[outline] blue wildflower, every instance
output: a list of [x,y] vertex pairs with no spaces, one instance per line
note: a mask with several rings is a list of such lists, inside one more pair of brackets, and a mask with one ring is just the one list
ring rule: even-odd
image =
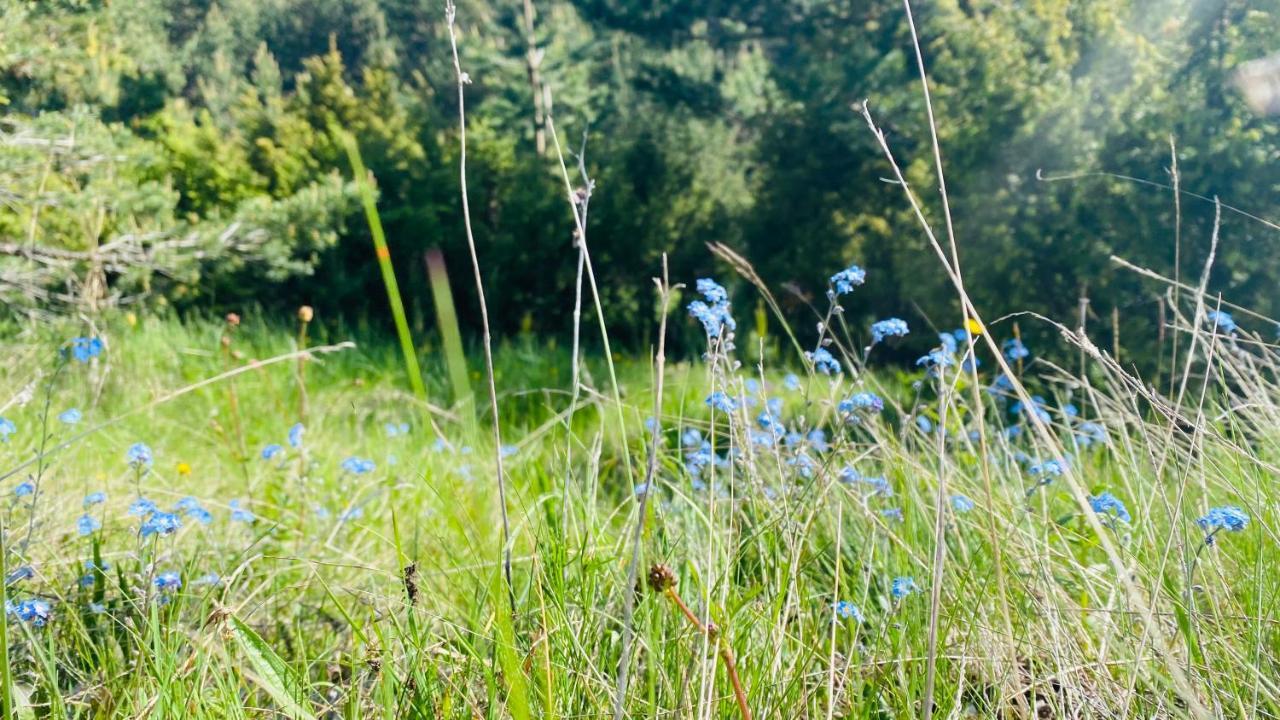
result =
[[1028,473],[1034,477],[1043,477],[1046,481],[1051,478],[1061,476],[1068,465],[1064,457],[1063,459],[1053,459],[1033,462],[1028,468]]
[[140,535],[145,538],[153,535],[166,536],[171,535],[181,528],[182,523],[179,517],[175,514],[156,510],[140,526]]
[[904,514],[901,508],[888,508],[880,510],[880,515],[886,519],[901,522],[905,521]]
[[730,313],[730,307],[726,290],[712,280],[704,278],[697,281],[697,289],[704,296],[705,300],[695,300],[688,305],[689,314],[701,322],[709,338],[720,338],[723,328],[732,331],[736,329],[736,324]]
[[994,395],[1006,395],[1012,393],[1013,389],[1012,380],[1002,373],[995,376],[992,383],[988,388],[988,392]]
[[189,509],[185,512],[185,516],[190,519],[203,525],[210,525],[213,521],[213,516],[211,512],[202,506],[197,506]]
[[840,374],[842,371],[839,361],[825,348],[819,348],[811,353],[807,353],[807,357],[814,366],[816,371],[826,375]]
[[127,452],[126,457],[130,466],[136,468],[150,468],[153,463],[153,454],[149,446],[141,442],[137,442],[130,446]]
[[32,495],[35,491],[35,487],[33,483],[29,481],[25,481],[16,486],[14,492],[15,496],[20,498]]
[[885,338],[892,337],[901,337],[909,334],[909,329],[906,322],[897,318],[889,318],[873,323],[870,328],[874,344],[882,342]]
[[799,377],[793,373],[789,373],[784,378],[784,385],[788,390],[797,391],[801,389],[801,382]]
[[901,600],[919,589],[912,577],[908,576],[900,576],[893,579],[891,585],[891,595],[896,600]]
[[256,521],[256,515],[247,509],[242,507],[239,499],[233,499],[228,503],[232,510],[231,515],[231,520],[237,522],[252,523]]
[[728,395],[721,391],[715,391],[706,398],[705,403],[707,406],[725,413],[733,413],[737,408],[737,402],[733,397]]
[[860,286],[864,284],[866,276],[866,271],[856,265],[852,265],[847,268],[831,276],[830,281],[834,287],[835,296],[851,293],[855,286]]
[[174,571],[168,571],[159,574],[154,578],[153,583],[156,588],[162,592],[170,592],[181,589],[183,583],[179,573]]
[[194,586],[220,585],[222,581],[220,576],[216,573],[211,572],[194,579],[191,584]]
[[828,450],[830,446],[826,438],[826,433],[821,429],[814,429],[807,434],[807,440],[810,447],[815,451],[820,453]]
[[406,423],[386,423],[383,427],[387,437],[395,437],[405,435],[409,433],[409,425]]
[[1209,545],[1214,544],[1214,537],[1219,531],[1224,530],[1231,532],[1241,532],[1246,528],[1250,520],[1249,516],[1241,509],[1235,506],[1222,506],[1209,509],[1207,513],[1195,522],[1206,532],[1205,543]]
[[6,613],[14,616],[22,621],[38,627],[44,626],[50,617],[51,608],[48,602],[36,599],[29,599],[15,603],[11,601],[6,602]]
[[832,605],[833,610],[838,618],[845,619],[852,619],[856,622],[860,623],[864,621],[864,617],[859,608],[853,603],[846,601],[838,601]]
[[917,359],[915,364],[919,367],[925,367],[932,370],[939,367],[949,367],[955,365],[955,359],[953,355],[941,349],[934,349],[927,354]]
[[6,587],[13,585],[17,583],[34,577],[34,570],[29,566],[22,566],[10,571],[5,577],[4,583]]
[[921,431],[927,434],[932,432],[934,428],[932,421],[927,416],[920,415],[915,418],[915,424]]
[[696,281],[696,287],[698,292],[703,295],[708,302],[715,303],[721,303],[726,302],[728,298],[727,291],[723,287],[713,280],[708,278],[701,278]]
[[953,509],[958,512],[968,512],[974,509],[975,505],[974,501],[968,497],[962,494],[953,494],[950,499]]
[[10,435],[16,433],[17,429],[16,425],[11,421],[4,417],[0,417],[0,441],[8,442]]
[[305,432],[305,426],[301,423],[297,423],[290,428],[288,432],[288,442],[290,446],[296,449],[301,447],[303,440],[303,436]]
[[86,513],[81,516],[77,521],[77,529],[80,536],[86,536],[90,535],[101,528],[101,521],[91,515]]
[[1216,331],[1220,332],[1227,335],[1233,335],[1238,331],[1238,326],[1229,312],[1214,310],[1206,313],[1206,318]]
[[1006,360],[1010,362],[1014,362],[1025,359],[1030,356],[1030,352],[1025,346],[1019,338],[1011,338],[1002,342],[1002,352]]
[[517,445],[505,444],[501,446],[500,451],[502,457],[510,457],[516,454],[519,449]]
[[140,497],[131,503],[128,509],[128,513],[133,516],[147,516],[157,511],[157,505],[152,501],[144,497]]
[[940,349],[946,353],[952,355],[956,353],[958,348],[957,339],[955,335],[950,333],[939,334],[940,345]]
[[1131,522],[1131,516],[1123,502],[1107,490],[1098,495],[1089,497],[1090,508],[1096,513],[1127,523]]
[[374,470],[376,466],[373,460],[351,456],[342,461],[341,468],[345,471],[357,475],[365,474]]
[[681,442],[684,447],[698,447],[702,442],[702,435],[700,431],[695,428],[688,428],[681,435]]
[[1018,400],[1010,406],[1010,412],[1017,414],[1027,412],[1028,407],[1042,422],[1049,422],[1051,418],[1050,414],[1044,408],[1045,401],[1043,397],[1039,395],[1032,395],[1029,406]]
[[260,456],[262,460],[271,460],[283,454],[284,448],[279,444],[274,443],[266,445],[261,451]]
[[92,359],[100,356],[104,346],[100,338],[76,337],[69,341],[63,351],[65,354],[68,350],[72,357],[78,362],[83,363],[87,363]]
[[872,392],[866,391],[862,391],[839,403],[838,410],[843,413],[851,413],[857,410],[867,410],[873,413],[878,413],[882,411],[884,407],[884,402],[879,396]]
[[58,415],[58,419],[63,423],[69,425],[74,425],[80,422],[82,418],[82,412],[76,408],[71,408],[64,411]]
[[1086,447],[1093,444],[1106,444],[1109,440],[1106,430],[1102,425],[1094,422],[1085,422],[1080,424],[1075,435],[1076,443]]
[[106,494],[100,490],[86,495],[82,503],[85,508],[102,503],[106,501]]

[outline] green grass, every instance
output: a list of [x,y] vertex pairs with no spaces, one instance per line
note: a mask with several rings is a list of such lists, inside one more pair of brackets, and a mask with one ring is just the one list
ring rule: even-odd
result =
[[[19,717],[595,718],[613,713],[626,593],[637,593],[626,717],[738,717],[740,712],[713,640],[698,632],[667,596],[626,585],[636,487],[646,463],[653,369],[645,358],[619,358],[622,408],[615,408],[603,363],[588,362],[582,404],[569,413],[568,353],[530,340],[500,345],[495,358],[510,476],[516,616],[511,617],[501,569],[499,518],[488,435],[444,406],[452,391],[438,351],[421,357],[430,405],[407,390],[397,347],[371,344],[316,356],[305,369],[308,410],[303,448],[290,448],[284,438],[301,413],[296,361],[265,365],[158,404],[168,394],[231,369],[294,351],[294,330],[247,319],[224,350],[222,323],[110,317],[98,329],[109,348],[91,364],[70,363],[56,378],[50,414],[77,406],[84,416],[75,429],[49,417],[49,446],[119,417],[3,481],[6,568],[30,566],[36,576],[7,586],[10,600],[46,598],[52,614],[45,626],[8,618],[9,668]],[[1277,389],[1268,350],[1203,336],[1178,430],[1112,366],[1097,360],[1081,379],[1032,362],[1025,379],[1047,397],[1052,429],[1071,454],[1070,470],[1088,493],[1110,490],[1128,506],[1133,521],[1100,528],[1117,552],[1118,567],[1061,477],[1037,489],[1021,456],[1048,460],[1056,453],[1029,430],[1007,440],[1010,400],[923,377],[847,372],[837,380],[802,373],[799,391],[786,389],[783,367],[728,372],[719,360],[668,365],[657,470],[643,532],[641,578],[657,562],[673,570],[677,595],[731,647],[754,718],[895,718],[921,715],[928,653],[938,479],[977,504],[965,513],[944,502],[946,559],[937,618],[935,717],[1088,717],[1273,716],[1280,714],[1275,555]],[[85,327],[10,329],[0,379],[0,413],[19,428],[0,448],[0,467],[16,467],[39,453],[43,410],[59,341]],[[174,536],[142,539],[128,507],[140,493],[164,509],[191,495],[214,515],[207,527],[188,517]],[[752,445],[757,415],[776,396],[788,432],[824,427],[830,449],[807,448],[805,472],[794,447]],[[686,468],[681,434],[694,429],[737,458],[694,479]],[[1196,519],[1211,505],[1241,505],[1253,522],[1206,548]],[[714,387],[744,398],[751,375],[764,381],[758,406],[712,417],[702,401]],[[852,425],[838,418],[835,404],[860,388],[879,392],[888,406]],[[85,538],[76,531],[85,495],[98,490],[109,499],[88,509],[103,527]],[[1073,440],[1084,419],[1106,426],[1110,443],[1079,448]],[[885,478],[894,495],[872,494],[869,482],[840,482],[845,467]],[[150,472],[132,471],[124,454],[137,441],[155,451]],[[913,418],[940,419],[942,391],[950,441],[920,430]],[[41,466],[36,509],[12,493]],[[181,572],[184,588],[165,595],[151,585],[158,572]],[[359,476],[339,469],[349,455],[372,459],[377,469]],[[832,603],[857,604],[863,622],[834,617]],[[919,591],[894,599],[891,582],[913,576]],[[233,499],[257,516],[251,524],[230,519]],[[267,462],[258,455],[270,442],[285,445],[285,454]],[[980,429],[989,447],[985,456],[967,436]],[[408,423],[409,433],[388,437],[387,424]],[[1075,420],[1057,410],[1068,401],[1081,409]],[[345,339],[314,327],[317,343]],[[86,573],[84,562],[96,558],[110,568]]]

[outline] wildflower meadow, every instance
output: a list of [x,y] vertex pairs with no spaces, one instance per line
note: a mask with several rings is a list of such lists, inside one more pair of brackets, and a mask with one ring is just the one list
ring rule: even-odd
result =
[[[1080,299],[1051,296],[1063,260],[1038,235],[1062,209],[1047,201],[1004,223],[1032,240],[981,253],[991,209],[1022,200],[976,172],[953,219],[947,155],[978,122],[955,126],[934,105],[957,107],[957,81],[987,83],[988,115],[1010,114],[1014,62],[957,72],[949,44],[1002,59],[1022,31],[1061,44],[1031,20],[1103,26],[1111,13],[1054,4],[928,8],[964,16],[942,39],[919,35],[911,3],[857,21],[862,31],[896,47],[866,64],[876,83],[906,73],[887,108],[820,89],[792,103],[774,96],[828,83],[829,66],[859,44],[779,43],[768,33],[801,21],[821,40],[854,11],[828,3],[752,4],[677,33],[685,6],[576,3],[522,7],[518,17],[446,4],[420,24],[411,3],[230,3],[136,2],[0,6],[49,41],[0,55],[0,106],[51,107],[48,124],[103,94],[89,133],[47,142],[25,124],[0,118],[0,176],[25,178],[1,194],[0,267],[0,491],[0,718],[224,720],[771,718],[1280,718],[1280,342],[1280,324],[1248,301],[1266,300],[1264,252],[1223,240],[1280,226],[1184,185],[1172,140],[1168,184],[1113,173],[1126,189],[1169,191],[1176,270],[1169,272],[1117,255],[1079,257]],[[681,107],[659,133],[599,113],[606,128],[633,140],[678,134],[700,153],[732,153],[744,130],[706,135],[712,119],[763,125],[736,105],[782,114],[840,113],[822,132],[857,138],[865,202],[892,209],[805,225],[815,206],[851,202],[826,186],[752,198],[773,216],[738,242],[693,232],[685,216],[719,231],[747,213],[747,181],[699,154],[656,156],[567,113],[576,135],[557,130],[550,85],[568,84],[564,106],[588,107],[607,75],[628,122],[651,122],[645,93],[668,93]],[[842,162],[775,126],[764,134],[777,167]],[[725,34],[739,38],[723,97],[698,93],[700,70]],[[259,32],[285,50],[328,27],[328,54],[302,60],[290,85]],[[1032,45],[1045,80],[1087,75],[1075,53]],[[1220,146],[1246,140],[1253,163],[1267,135],[1241,121],[1213,120]],[[148,71],[179,45],[184,62],[209,66],[188,81]],[[537,108],[516,142],[500,139],[516,95]],[[596,174],[587,149],[626,155],[635,172]],[[451,258],[429,246],[407,270],[403,243],[448,234]],[[1161,48],[1137,41],[1128,72],[1150,78]],[[75,77],[45,77],[66,62],[65,35],[85,38]],[[1092,309],[1088,282],[1110,302],[1130,291],[1159,303]],[[1008,177],[1039,131],[1005,141]],[[1205,35],[1257,22],[1234,5]],[[810,52],[818,59],[789,76],[760,69]],[[421,71],[395,64],[395,47],[435,56]],[[642,236],[681,247],[685,262],[640,249]],[[1136,90],[1104,98],[1116,104],[1187,94]],[[486,83],[481,73],[526,77],[534,92]],[[46,242],[43,233],[89,233],[84,246]],[[1008,313],[989,309],[1008,296],[1040,303]],[[1108,199],[1058,203],[1087,217]],[[596,207],[615,223],[600,253]],[[1157,221],[1105,232],[1169,234]],[[820,226],[871,240],[804,236]],[[342,52],[361,58],[357,94]],[[698,199],[709,181],[725,201],[710,207]],[[502,222],[528,233],[495,241]]]

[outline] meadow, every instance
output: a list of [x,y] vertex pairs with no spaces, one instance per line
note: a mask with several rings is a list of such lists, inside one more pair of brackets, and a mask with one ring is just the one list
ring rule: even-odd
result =
[[[983,343],[1010,323],[945,330],[914,372],[876,370],[876,353],[913,330],[891,319],[863,329],[832,322],[826,346],[771,368],[734,344],[733,309],[718,283],[703,278],[669,312],[673,321],[701,321],[710,342],[702,360],[666,363],[661,356],[584,363],[573,393],[571,353],[528,340],[500,343],[494,359],[503,446],[494,448],[485,410],[424,402],[408,391],[395,349],[357,343],[300,344],[286,317],[191,321],[132,315],[9,331],[2,386],[7,697],[16,717],[724,717],[902,717],[932,713],[939,717],[1257,717],[1277,714],[1273,464],[1279,392],[1271,346],[1200,301],[1180,324],[1184,368],[1167,396],[1128,375],[1082,335],[1063,333],[1082,348],[1080,373],[1041,360],[1015,336],[997,340],[1008,375]],[[830,319],[875,273],[855,267],[832,277]],[[503,460],[505,519],[496,481],[497,459]],[[445,376],[427,352],[425,377]],[[442,380],[427,395],[449,397]]]
[[[1106,229],[1165,252],[1166,217],[1175,228],[1172,279],[1105,253],[1021,242],[1062,236],[1034,210],[998,232],[978,222],[957,241],[924,55],[910,8],[892,33],[873,12],[863,26],[895,49],[870,53],[874,69],[892,57],[920,87],[932,158],[914,143],[904,171],[866,102],[825,101],[859,132],[857,174],[880,209],[858,221],[802,174],[797,196],[780,195],[750,254],[785,271],[790,253],[822,287],[771,288],[714,225],[728,215],[676,180],[635,191],[659,208],[645,217],[624,196],[607,223],[586,219],[595,184],[584,150],[565,153],[540,85],[533,3],[524,4],[527,75],[534,90],[536,164],[524,165],[491,118],[467,125],[464,66],[451,2],[437,26],[404,22],[451,49],[452,77],[434,86],[408,71],[424,105],[399,104],[387,18],[374,3],[368,17],[381,34],[354,92],[333,32],[327,55],[298,56],[287,103],[280,69],[245,17],[254,91],[217,50],[210,81],[124,76],[108,116],[138,120],[129,130],[90,118],[90,143],[30,141],[15,119],[13,177],[47,162],[36,187],[6,194],[9,269],[0,379],[0,716],[19,718],[486,718],[1238,718],[1280,717],[1280,644],[1275,555],[1280,374],[1276,320],[1224,300],[1214,276],[1224,209],[1233,221],[1277,225],[1179,186],[1178,150],[1171,140],[1172,215]],[[475,278],[462,304],[475,343],[466,357],[441,252],[425,254],[440,334],[414,337],[397,283],[396,253],[423,236],[446,236]],[[220,10],[168,17],[168,5],[142,4],[137,19],[103,8],[29,10],[53,52],[64,28],[87,28],[86,49],[98,53],[98,20],[131,23],[173,43],[182,30],[235,39]],[[1158,368],[1146,378],[1120,354],[1121,303],[1134,285],[1161,304],[1151,337],[1127,335]],[[1250,300],[1271,297],[1263,256],[1224,245],[1221,262]],[[1040,305],[1012,316],[986,317],[966,289],[965,265],[1003,284],[971,283],[985,309],[1016,287]],[[979,18],[960,44],[987,54],[1013,44],[987,29],[1025,24],[1021,13]],[[13,97],[34,113],[75,94],[47,92],[23,57]],[[1070,304],[1060,255],[1078,263],[1080,324],[1064,327],[1035,309]],[[974,182],[970,208],[1022,207],[1021,180],[1008,171],[1005,189]],[[1112,327],[1088,327],[1089,281],[1102,265],[1125,281],[1102,284]],[[770,229],[801,217],[811,202],[856,243],[796,222],[803,247]],[[279,309],[288,281],[350,314]],[[671,277],[665,247],[675,239],[709,271]],[[345,321],[389,310],[401,342]],[[421,119],[427,105],[457,113],[456,135]],[[274,300],[214,319],[199,312],[247,297]],[[980,125],[1002,145],[1006,131],[986,117],[954,124],[962,135]],[[885,308],[913,302],[913,288],[934,299],[905,320]],[[116,142],[149,159],[120,175]],[[480,165],[474,197],[468,191],[468,127]],[[1234,165],[1223,175],[1249,186],[1264,170]],[[615,353],[608,331],[621,325],[638,342]],[[667,353],[668,338],[700,338],[694,352]],[[1054,28],[1074,23],[1065,6],[1044,6]],[[1017,253],[1039,269],[1023,275],[1001,269]],[[197,121],[185,108],[191,87],[207,101]],[[614,238],[593,261],[588,229]],[[347,228],[357,205],[364,209],[368,238]],[[713,224],[686,238],[684,211]],[[572,316],[572,343],[544,329]],[[726,195],[748,195],[713,172],[708,182]],[[1019,75],[999,63],[966,79]],[[1204,260],[1198,284],[1183,282],[1183,266]],[[1025,55],[1044,66],[1037,25]],[[282,3],[271,12],[305,23],[308,15]],[[137,200],[156,213],[149,221],[119,200]],[[1156,182],[1096,172],[1129,187]],[[109,214],[121,237],[101,245]],[[769,83],[741,80],[751,100]],[[128,94],[160,93],[130,110]],[[940,191],[922,200],[908,181]],[[258,34],[291,34],[274,20]],[[502,192],[522,198],[500,213]],[[1261,141],[1245,128],[1250,158]],[[815,68],[831,64],[816,42]]]

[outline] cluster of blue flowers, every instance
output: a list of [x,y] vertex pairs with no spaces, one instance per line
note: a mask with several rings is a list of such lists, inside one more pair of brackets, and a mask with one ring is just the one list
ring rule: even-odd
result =
[[919,591],[919,587],[911,576],[900,576],[893,579],[891,585],[891,595],[896,600],[901,600],[914,593]]
[[[731,308],[726,290],[713,280],[706,278],[697,280],[697,289],[704,299],[692,301],[688,306],[689,313],[702,324],[709,339],[724,339],[726,343],[731,345],[731,336],[736,327],[736,323],[731,314]],[[733,348],[725,347],[726,351]]]
[[64,356],[69,356],[77,362],[84,364],[101,355],[105,346],[99,337],[76,337],[67,342],[64,346],[62,352]]
[[810,353],[807,353],[807,357],[814,367],[816,371],[824,375],[834,375],[839,374],[843,371],[838,360],[825,348],[821,347]]
[[864,284],[866,277],[866,271],[856,265],[852,265],[845,269],[835,274],[829,279],[834,289],[834,295],[837,296],[847,294],[852,292],[856,286],[860,286]]
[[1008,362],[1015,362],[1024,360],[1030,356],[1030,352],[1019,338],[1011,338],[1006,340],[1002,344],[1002,353]]
[[1220,506],[1209,509],[1205,515],[1197,519],[1197,523],[1205,533],[1205,545],[1213,545],[1217,534],[1222,531],[1234,533],[1242,532],[1248,525],[1250,521],[1249,515],[1237,506]]
[[48,602],[38,599],[28,599],[15,602],[11,600],[6,601],[5,608],[6,614],[37,627],[43,627],[48,621],[51,614],[51,608]]
[[843,415],[847,415],[852,422],[858,421],[855,413],[862,411],[873,413],[880,413],[884,407],[884,400],[874,393],[869,391],[860,391],[847,399],[840,401],[837,406],[837,410]]
[[154,457],[151,448],[143,442],[137,442],[130,446],[126,453],[126,457],[128,464],[136,470],[141,471],[152,468]]
[[376,464],[373,460],[356,456],[352,456],[343,460],[340,465],[341,469],[354,475],[362,475],[371,472],[376,468]]
[[1211,326],[1215,331],[1225,335],[1235,335],[1239,329],[1231,314],[1227,312],[1219,310],[1214,310],[1206,313],[1206,319]]
[[1090,507],[1094,512],[1104,516],[1111,522],[1118,521],[1126,524],[1131,522],[1131,516],[1123,502],[1109,491],[1105,491],[1089,498]]
[[873,345],[882,342],[887,338],[892,337],[902,337],[909,334],[909,329],[906,322],[898,318],[889,318],[884,320],[876,321],[869,327],[872,335]]

